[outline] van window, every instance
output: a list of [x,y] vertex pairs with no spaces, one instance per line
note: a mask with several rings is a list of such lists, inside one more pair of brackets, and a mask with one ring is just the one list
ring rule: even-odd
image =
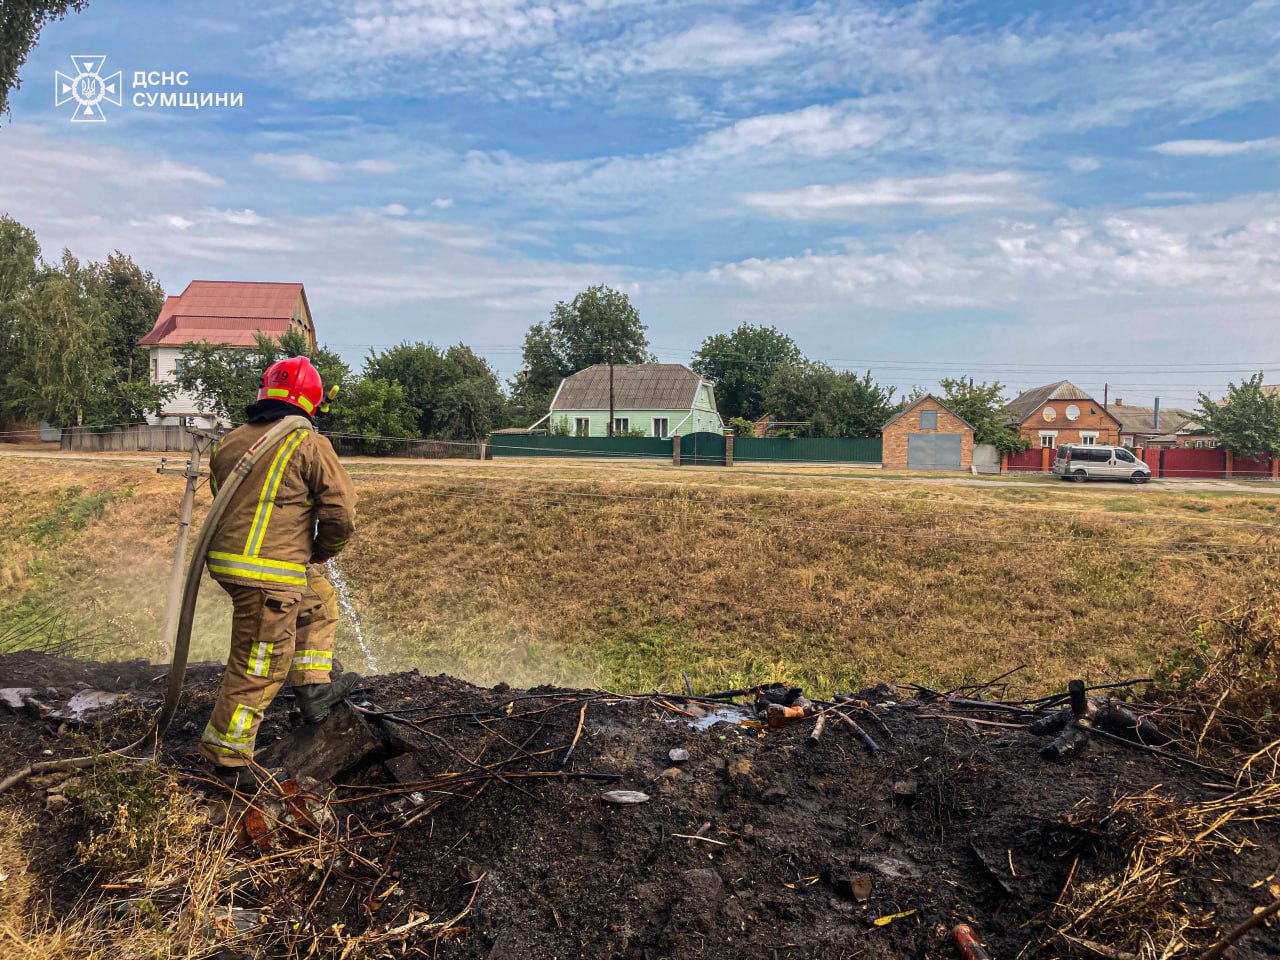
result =
[[1116,450],[1115,454],[1116,460],[1134,464],[1136,461],[1133,455],[1124,450]]
[[1066,446],[1060,446],[1057,448],[1056,457],[1057,459],[1064,460],[1068,458],[1071,452],[1071,448]]

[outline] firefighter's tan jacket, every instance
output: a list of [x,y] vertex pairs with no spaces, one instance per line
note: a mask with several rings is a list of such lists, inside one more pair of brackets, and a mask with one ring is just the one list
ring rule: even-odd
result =
[[[209,574],[223,582],[301,592],[307,585],[306,564],[339,554],[355,530],[356,496],[353,485],[327,438],[305,428],[287,434],[274,449],[264,452],[234,494],[215,531],[206,557]],[[218,483],[225,482],[245,452],[274,425],[269,422],[241,425],[217,442],[211,460],[211,485],[216,495]]]

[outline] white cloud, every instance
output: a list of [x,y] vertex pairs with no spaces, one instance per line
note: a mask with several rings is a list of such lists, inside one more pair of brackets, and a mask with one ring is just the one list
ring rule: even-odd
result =
[[404,205],[397,203],[392,203],[382,207],[381,212],[389,216],[403,216],[408,213],[408,209]]
[[1080,301],[1089,298],[1117,301],[1164,297],[1172,302],[1188,296],[1219,302],[1280,296],[1280,278],[1273,266],[1280,261],[1280,194],[1265,194],[1228,203],[1084,212],[1042,223],[997,221],[984,230],[953,228],[880,239],[874,244],[852,240],[844,250],[768,259],[750,258],[708,271],[706,277],[721,285],[749,290],[785,292],[788,297],[821,301],[837,296],[857,305],[887,307],[995,307]]
[[451,198],[437,197],[430,202],[432,206],[439,209],[448,209],[452,207],[454,202]]
[[1015,172],[982,173],[955,173],[934,177],[912,178],[886,178],[874,181],[831,185],[814,185],[792,190],[746,194],[742,199],[745,204],[776,218],[804,220],[859,220],[878,210],[889,207],[916,207],[935,215],[953,215],[981,209],[1030,209],[1043,204],[1025,191],[1023,177]]
[[1095,157],[1089,156],[1071,156],[1066,159],[1065,164],[1072,173],[1083,174],[1093,172],[1099,170],[1102,166],[1102,162]]
[[259,153],[252,156],[252,162],[267,167],[288,178],[310,182],[325,182],[335,180],[345,172],[351,170],[369,173],[385,174],[395,172],[396,166],[387,160],[364,159],[348,163],[337,162],[305,153],[280,154],[276,153]]
[[1170,156],[1187,157],[1220,157],[1263,152],[1280,152],[1280,136],[1243,141],[1228,141],[1213,139],[1192,139],[1167,141],[1159,144],[1152,148],[1156,152]]

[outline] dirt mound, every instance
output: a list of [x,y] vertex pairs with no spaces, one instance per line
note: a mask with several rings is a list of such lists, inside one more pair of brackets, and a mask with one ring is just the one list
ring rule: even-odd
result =
[[[258,911],[241,945],[250,956],[337,956],[356,939],[363,946],[347,956],[560,957],[888,958],[957,956],[947,936],[956,922],[973,922],[995,957],[1060,957],[1069,953],[1053,908],[1065,887],[1104,874],[1122,853],[1085,813],[1154,789],[1182,806],[1219,801],[1225,789],[1149,753],[1099,741],[1067,764],[1046,763],[1022,723],[979,722],[888,688],[867,691],[853,715],[882,749],[876,752],[831,711],[820,740],[810,743],[811,721],[776,730],[743,726],[733,709],[681,698],[637,697],[547,688],[519,691],[409,673],[375,678],[363,689],[365,718],[379,745],[343,777],[327,808],[334,837],[311,870],[264,890],[242,881],[234,905]],[[1229,861],[1187,871],[1179,896],[1225,929],[1245,919],[1268,895],[1257,884],[1276,870],[1280,835],[1273,821],[1240,824]],[[63,909],[106,894],[70,851],[82,821],[67,811],[41,814],[44,834],[62,837],[38,867]],[[217,683],[216,670],[195,674],[165,747],[169,764],[187,771]],[[0,713],[0,743],[29,756],[40,743],[69,754],[75,748],[23,715]],[[293,729],[284,696],[264,727],[260,748]],[[1266,931],[1241,942],[1239,957],[1280,956]],[[102,666],[47,663],[45,676],[105,676]],[[136,695],[155,697],[154,667],[131,674]],[[280,852],[308,831],[273,831],[262,848]],[[29,680],[28,667],[0,658],[2,684]],[[146,717],[121,716],[113,734],[124,737]],[[643,793],[644,803],[610,803],[614,790]],[[34,805],[42,795],[29,786],[16,799]]]

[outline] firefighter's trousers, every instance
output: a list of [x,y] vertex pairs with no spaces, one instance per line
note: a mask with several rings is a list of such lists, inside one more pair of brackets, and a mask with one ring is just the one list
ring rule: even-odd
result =
[[213,712],[202,736],[200,751],[212,764],[223,766],[243,766],[251,762],[257,732],[265,711],[286,680],[294,686],[329,682],[339,612],[335,589],[315,565],[308,567],[308,583],[302,593],[226,583],[221,584],[233,600],[233,613],[230,653]]

